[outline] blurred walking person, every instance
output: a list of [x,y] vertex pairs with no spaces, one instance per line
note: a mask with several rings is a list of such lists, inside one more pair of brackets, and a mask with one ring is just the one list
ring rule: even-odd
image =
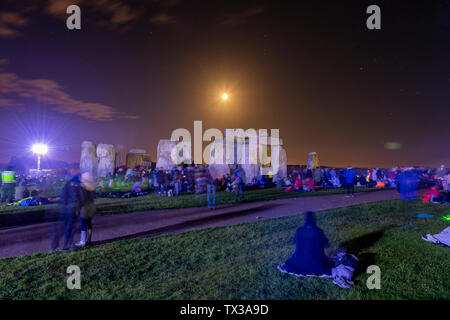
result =
[[80,241],[75,245],[78,247],[83,247],[90,244],[92,236],[92,219],[94,215],[96,210],[94,201],[95,197],[95,191],[96,187],[91,176],[88,172],[84,172],[81,177],[80,190],[80,212],[81,234]]
[[437,169],[436,173],[438,181],[443,188],[444,188],[444,184],[446,179],[447,171],[447,170],[444,165],[441,165],[440,168]]
[[16,174],[11,166],[9,166],[6,170],[1,173],[1,179],[2,183],[1,190],[1,201],[2,203],[6,201],[8,203],[12,203],[14,199],[15,194],[16,180]]
[[156,181],[158,185],[158,194],[160,195],[164,195],[165,193],[165,187],[166,175],[163,167],[160,167],[159,171],[156,174]]
[[314,182],[315,186],[320,186],[322,182],[322,170],[318,167],[314,169],[314,174],[313,172],[314,178]]
[[206,171],[206,180],[207,194],[207,198],[208,208],[214,210],[216,207],[216,180],[212,175],[209,167]]
[[413,168],[405,168],[402,173],[398,175],[397,180],[397,188],[400,194],[400,198],[402,201],[402,209],[403,213],[409,216],[415,214],[416,209],[415,206],[415,201],[418,196],[418,187],[419,179],[418,175]]
[[174,177],[173,175],[174,184],[175,196],[178,196],[181,192],[182,178],[182,174],[180,169],[178,168],[174,170]]
[[355,174],[355,170],[350,166],[344,171],[345,183],[347,193],[346,197],[354,197],[354,192]]
[[443,190],[446,192],[450,192],[450,170],[448,170],[446,175],[444,179],[443,180]]
[[245,173],[241,166],[239,164],[238,166],[234,173],[233,183],[236,196],[236,200],[241,200],[241,202],[244,198],[245,184]]
[[[58,221],[55,225],[55,228],[53,232],[51,244],[51,251],[56,251],[58,248],[61,235],[64,234],[63,250],[69,249],[72,247],[74,232],[74,226],[75,226],[78,214],[80,199],[80,180],[79,173],[76,173],[70,180],[66,182],[61,194],[61,207],[59,213]],[[75,171],[71,172],[75,173]]]

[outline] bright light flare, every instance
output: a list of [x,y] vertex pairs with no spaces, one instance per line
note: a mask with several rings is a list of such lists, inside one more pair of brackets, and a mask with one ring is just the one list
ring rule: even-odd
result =
[[44,144],[40,143],[37,143],[32,145],[31,150],[34,154],[40,155],[44,155],[48,153],[48,146]]
[[221,97],[222,97],[222,100],[227,100],[228,98],[228,94],[227,93],[223,93]]

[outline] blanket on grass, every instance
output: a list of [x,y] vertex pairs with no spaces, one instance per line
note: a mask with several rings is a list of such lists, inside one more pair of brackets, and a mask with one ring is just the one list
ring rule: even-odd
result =
[[423,240],[436,244],[442,244],[446,246],[450,246],[450,227],[448,227],[439,233],[434,235],[428,234],[422,237]]

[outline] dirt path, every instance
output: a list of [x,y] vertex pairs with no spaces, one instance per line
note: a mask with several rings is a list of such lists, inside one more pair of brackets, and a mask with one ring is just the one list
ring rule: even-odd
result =
[[[317,211],[383,200],[398,199],[398,194],[395,190],[358,193],[354,198],[346,198],[343,194],[320,196],[304,197],[220,206],[215,210],[209,210],[205,207],[199,208],[171,209],[96,216],[93,221],[93,240],[95,244],[128,238],[145,237],[209,227],[224,226],[241,223],[258,221],[257,216],[261,219],[268,219],[299,214],[309,210]],[[36,252],[47,252],[50,247],[50,236],[54,221],[26,226],[9,228],[0,230],[0,257],[10,257],[30,254]],[[79,240],[79,233],[75,239]]]

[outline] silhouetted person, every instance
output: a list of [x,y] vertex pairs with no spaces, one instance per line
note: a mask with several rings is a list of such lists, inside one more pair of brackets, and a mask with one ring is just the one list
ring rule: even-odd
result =
[[303,226],[297,229],[295,237],[296,248],[291,258],[277,268],[281,271],[288,273],[293,273],[299,275],[331,275],[331,270],[332,264],[324,252],[324,248],[329,245],[328,240],[321,229],[317,227],[315,219],[314,213],[310,211],[306,213],[305,222]]

